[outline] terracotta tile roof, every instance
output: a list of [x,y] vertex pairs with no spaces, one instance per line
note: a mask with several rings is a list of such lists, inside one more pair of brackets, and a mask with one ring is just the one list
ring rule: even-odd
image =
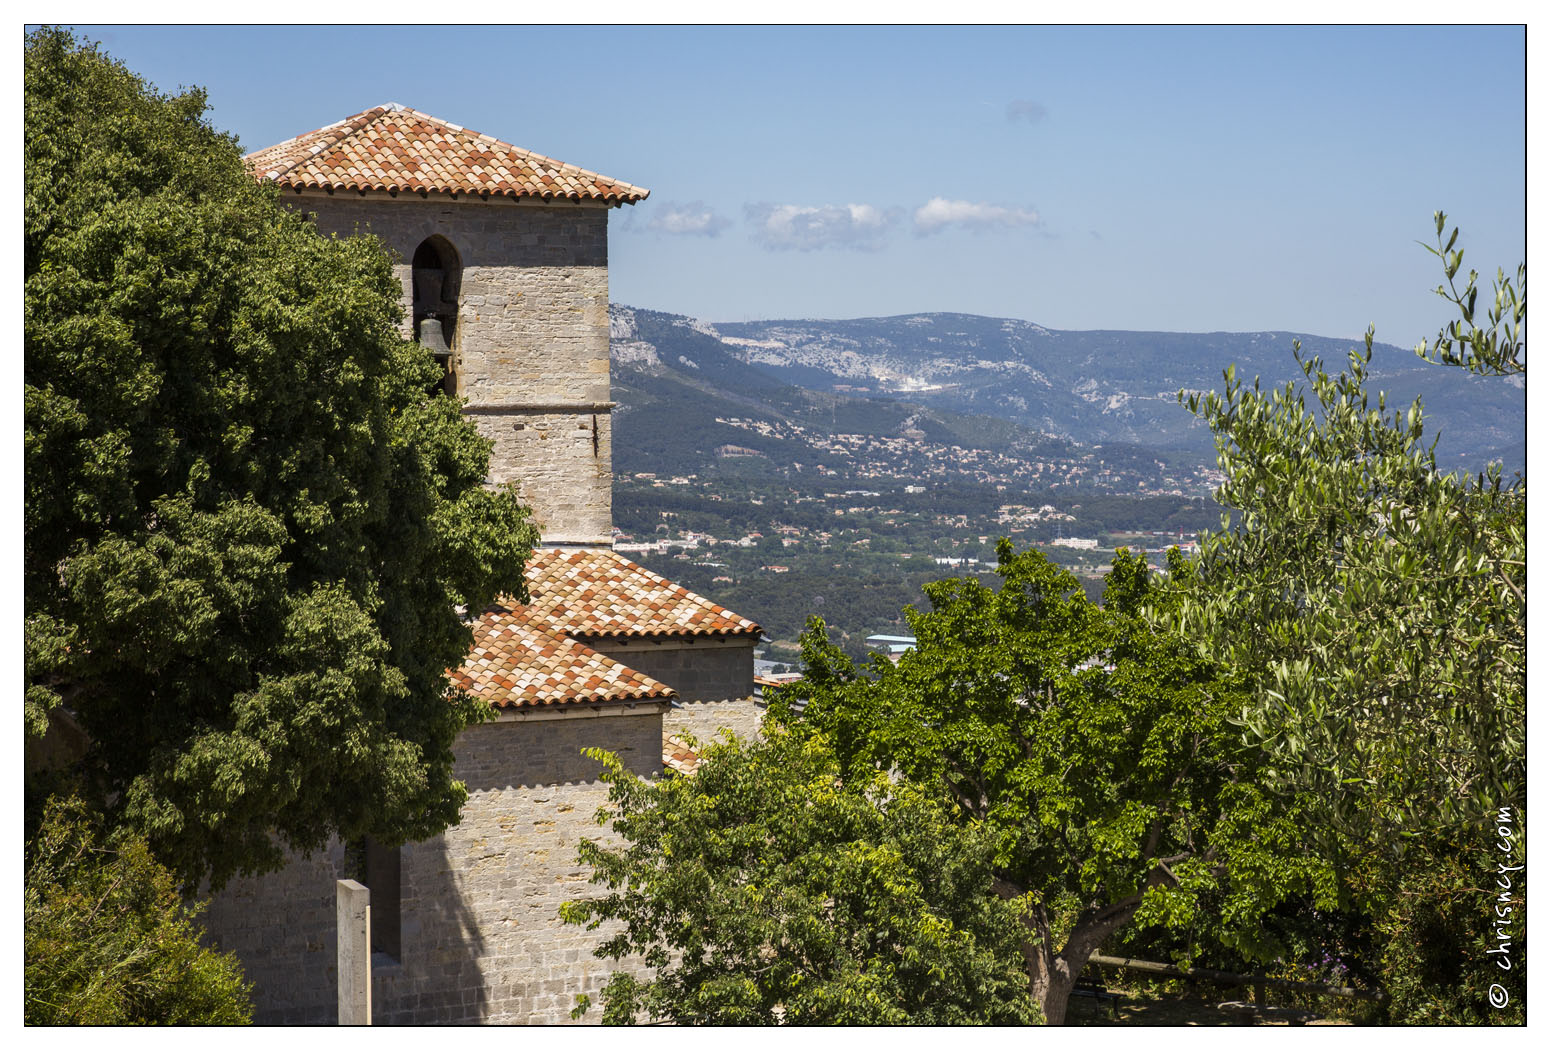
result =
[[455,685],[499,708],[535,707],[608,701],[638,700],[676,697],[674,689],[548,629],[522,608],[497,605],[485,611],[474,623],[474,642],[466,661],[450,675]]
[[526,573],[531,602],[526,610],[551,628],[571,636],[760,635],[761,626],[675,584],[608,550],[548,551],[536,552],[528,563]]
[[494,196],[606,201],[611,204],[635,203],[647,197],[650,191],[533,153],[394,103],[388,103],[246,156],[252,174],[291,189],[363,190],[454,193]]
[[[527,565],[530,604],[495,604],[474,620],[474,643],[463,665],[450,673],[453,684],[498,708],[524,708],[675,697],[673,688],[591,649],[570,636],[758,635],[761,627],[607,550],[536,552]],[[692,772],[699,758],[686,749],[671,763],[665,737],[665,763],[682,772]]]
[[663,765],[671,771],[689,776],[695,773],[701,761],[701,756],[680,739],[671,735],[670,731],[663,731]]

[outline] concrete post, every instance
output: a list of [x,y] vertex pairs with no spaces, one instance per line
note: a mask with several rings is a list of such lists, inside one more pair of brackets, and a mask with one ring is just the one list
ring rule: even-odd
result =
[[338,1025],[371,1025],[370,889],[353,880],[338,880],[337,885],[337,933]]

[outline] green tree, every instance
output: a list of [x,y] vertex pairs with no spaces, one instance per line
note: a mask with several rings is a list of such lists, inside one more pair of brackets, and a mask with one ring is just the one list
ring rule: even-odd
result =
[[[1516,841],[1522,837],[1526,770],[1526,485],[1506,482],[1495,465],[1473,479],[1441,472],[1423,436],[1423,405],[1388,413],[1383,393],[1369,394],[1372,330],[1343,373],[1333,374],[1294,347],[1307,384],[1265,392],[1227,373],[1225,394],[1180,396],[1215,432],[1225,481],[1216,499],[1241,517],[1205,538],[1192,571],[1177,575],[1184,599],[1171,617],[1201,648],[1238,669],[1251,686],[1241,718],[1248,737],[1266,750],[1286,791],[1320,801],[1319,820],[1310,827],[1332,856],[1349,861],[1347,889],[1375,926],[1379,971],[1396,996],[1396,1016],[1417,1021],[1506,1019],[1486,1006],[1485,975],[1498,918],[1508,916],[1513,943],[1522,947],[1522,895],[1493,913],[1500,808]],[[1434,218],[1450,299],[1462,314],[1418,354],[1487,376],[1522,374],[1527,297],[1521,265],[1516,286],[1499,279],[1486,331],[1475,325],[1475,272],[1462,295],[1453,290],[1462,255],[1440,212]]]
[[452,776],[452,739],[481,709],[449,690],[444,670],[461,660],[471,638],[455,607],[477,608],[500,589],[518,591],[534,534],[512,493],[482,489],[489,449],[451,400],[426,395],[437,374],[428,354],[398,336],[400,288],[381,246],[369,239],[327,240],[246,174],[236,142],[206,124],[201,91],[164,97],[105,55],[56,29],[30,35],[25,51],[25,577],[26,723],[33,735],[66,710],[92,741],[83,768],[116,820],[134,826],[187,884],[278,866],[284,846],[306,849],[368,833],[388,843],[431,835],[456,820],[465,792]]
[[[681,1024],[1021,1024],[1038,1017],[1021,978],[1018,923],[1014,909],[991,894],[991,842],[977,830],[958,826],[941,806],[910,785],[896,785],[880,773],[843,782],[839,765],[820,736],[799,740],[774,729],[766,742],[711,744],[694,775],[650,784],[627,773],[613,756],[598,752],[611,785],[609,806],[598,813],[625,842],[619,847],[584,841],[580,854],[610,891],[597,899],[568,903],[562,913],[570,923],[620,925],[594,954],[617,960],[639,953],[653,973],[647,981],[618,971],[603,991],[605,1023],[664,1019]],[[577,1016],[590,1006],[583,996]]]
[[1434,363],[1462,367],[1473,373],[1492,376],[1526,373],[1525,350],[1527,311],[1526,265],[1520,263],[1511,282],[1499,268],[1492,287],[1492,304],[1487,310],[1488,325],[1483,327],[1476,324],[1478,272],[1469,271],[1464,292],[1459,291],[1455,281],[1463,262],[1463,249],[1455,249],[1459,233],[1458,227],[1452,229],[1446,243],[1442,237],[1448,216],[1440,211],[1434,214],[1437,247],[1422,245],[1443,264],[1445,282],[1433,291],[1455,306],[1461,316],[1441,329],[1430,346],[1425,342],[1415,347],[1417,355]]
[[1308,894],[1323,904],[1335,900],[1330,868],[1306,850],[1297,811],[1269,794],[1258,780],[1263,757],[1242,745],[1227,717],[1241,702],[1216,669],[1171,635],[1148,626],[1139,612],[1159,596],[1142,558],[1117,553],[1101,609],[1089,603],[1077,581],[1036,552],[1016,553],[1006,539],[998,545],[1000,588],[961,578],[927,585],[930,612],[906,611],[918,647],[894,665],[879,658],[865,675],[830,643],[820,621],[803,636],[805,707],[799,716],[783,692],[771,705],[771,716],[831,740],[848,778],[864,779],[881,770],[948,799],[962,825],[982,827],[993,838],[997,893],[1021,905],[1027,928],[1023,949],[1030,992],[1051,1024],[1061,1024],[1072,986],[1093,951],[1127,923],[1187,926],[1209,911],[1212,929],[1225,944],[1248,957],[1272,956],[1281,946],[1263,936],[1257,918],[1291,894]]
[[36,834],[28,842],[24,900],[25,984],[25,1020],[28,1025],[241,1024],[252,1018],[247,987],[236,958],[204,947],[192,920],[197,911],[184,905],[172,875],[154,861],[143,839],[123,834],[105,845],[100,827],[80,799],[69,796],[50,803]]
[[[1438,471],[1432,448],[1424,443],[1422,402],[1389,414],[1383,392],[1369,393],[1372,330],[1343,373],[1332,375],[1293,345],[1316,407],[1294,383],[1268,393],[1242,383],[1228,369],[1226,393],[1180,397],[1216,434],[1220,464],[1227,477],[1216,499],[1242,514],[1237,525],[1205,536],[1195,572],[1180,577],[1188,592],[1180,624],[1200,645],[1257,678],[1245,725],[1299,784],[1330,799],[1333,817],[1349,832],[1389,836],[1435,825],[1439,818],[1479,822],[1502,805],[1523,806],[1525,699],[1526,485],[1505,482],[1495,464],[1474,480]],[[1497,296],[1512,303],[1511,317],[1493,308],[1493,333],[1473,324],[1474,292],[1457,298],[1464,321],[1445,328],[1434,343],[1437,361],[1497,375],[1523,371],[1522,325],[1528,311],[1521,266],[1519,288]],[[1439,251],[1451,282],[1460,265],[1456,228]],[[1447,217],[1434,216],[1440,234]]]
[[1388,415],[1383,395],[1368,394],[1372,333],[1363,349],[1352,352],[1347,371],[1331,376],[1317,357],[1299,359],[1316,407],[1292,384],[1268,393],[1240,382],[1229,369],[1226,394],[1190,395],[1185,402],[1217,431],[1225,480],[1216,500],[1242,513],[1238,526],[1205,535],[1194,571],[1179,578],[1188,591],[1179,623],[1202,649],[1257,678],[1257,688],[1242,717],[1248,732],[1274,754],[1291,783],[1329,799],[1332,819],[1358,835],[1418,830],[1442,817],[1480,820],[1499,805],[1523,803],[1525,634],[1525,487],[1506,484],[1495,467],[1474,481],[1442,473],[1424,442],[1421,404]]

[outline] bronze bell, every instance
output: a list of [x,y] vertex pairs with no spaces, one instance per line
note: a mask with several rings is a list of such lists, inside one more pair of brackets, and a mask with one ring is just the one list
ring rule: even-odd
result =
[[442,328],[441,318],[431,315],[419,320],[417,340],[423,346],[429,349],[438,357],[448,357],[451,352]]

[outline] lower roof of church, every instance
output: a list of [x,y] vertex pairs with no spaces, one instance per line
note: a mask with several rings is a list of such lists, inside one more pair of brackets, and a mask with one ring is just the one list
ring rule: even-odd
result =
[[455,685],[501,709],[530,709],[671,698],[678,696],[674,689],[584,644],[582,638],[760,638],[760,626],[608,550],[536,551],[525,570],[530,602],[501,601],[481,613],[473,622],[474,642],[466,661],[450,674]]

